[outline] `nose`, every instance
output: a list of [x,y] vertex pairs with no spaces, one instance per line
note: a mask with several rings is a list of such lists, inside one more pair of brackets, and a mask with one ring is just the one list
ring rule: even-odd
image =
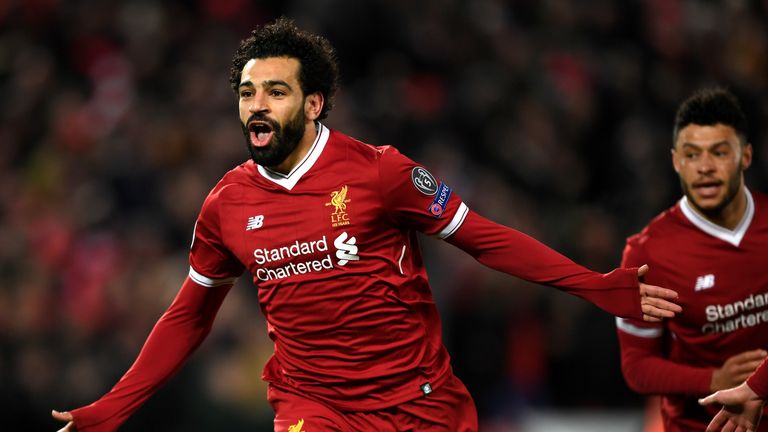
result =
[[248,108],[250,113],[257,113],[261,112],[262,113],[269,112],[269,107],[267,103],[267,99],[264,92],[257,92],[251,97],[251,102]]
[[700,157],[697,166],[697,171],[700,173],[710,173],[715,171],[715,166],[713,157],[707,152],[703,152]]

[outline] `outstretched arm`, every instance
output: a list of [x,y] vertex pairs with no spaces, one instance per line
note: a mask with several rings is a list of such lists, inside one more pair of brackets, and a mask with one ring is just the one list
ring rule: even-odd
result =
[[153,393],[178,371],[187,359],[206,337],[210,331],[216,314],[231,286],[204,287],[187,278],[170,307],[159,320],[148,337],[134,364],[111,390],[96,402],[68,413],[59,413],[54,411],[53,415],[57,420],[74,422],[65,426],[64,431],[94,432],[113,431],[129,418]]
[[648,269],[618,269],[606,274],[597,273],[577,264],[526,234],[493,222],[470,210],[460,228],[445,240],[468,253],[481,263],[491,268],[534,282],[553,286],[589,301],[613,315],[656,321],[673,316],[682,309],[670,301],[678,297],[676,291],[640,283],[639,278]]

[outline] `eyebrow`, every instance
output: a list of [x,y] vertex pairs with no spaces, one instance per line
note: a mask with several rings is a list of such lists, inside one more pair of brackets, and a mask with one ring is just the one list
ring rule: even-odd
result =
[[[266,80],[262,82],[263,87],[273,87],[278,85],[287,87],[290,91],[294,89],[286,82],[282,80]],[[243,87],[254,87],[253,81],[248,80],[240,83],[238,88]]]
[[[687,142],[681,144],[681,148],[683,148],[687,147],[701,150],[704,148],[700,145],[695,144]],[[714,149],[723,145],[728,145],[729,143],[728,141],[724,140],[712,144],[712,145],[707,146],[706,149]]]

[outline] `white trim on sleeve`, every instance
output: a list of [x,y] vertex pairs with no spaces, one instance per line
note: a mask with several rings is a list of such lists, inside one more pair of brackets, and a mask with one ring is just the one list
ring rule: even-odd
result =
[[645,338],[656,338],[661,337],[663,332],[661,328],[649,328],[641,327],[631,324],[626,320],[620,317],[616,317],[616,326],[618,329],[634,336]]
[[454,216],[447,226],[436,236],[440,239],[446,239],[458,230],[458,229],[463,223],[467,215],[469,210],[467,206],[462,202],[459,207]]
[[227,285],[232,285],[236,281],[236,277],[221,279],[213,279],[205,276],[201,274],[196,271],[190,266],[189,273],[189,277],[195,282],[200,285],[207,287],[213,287]]

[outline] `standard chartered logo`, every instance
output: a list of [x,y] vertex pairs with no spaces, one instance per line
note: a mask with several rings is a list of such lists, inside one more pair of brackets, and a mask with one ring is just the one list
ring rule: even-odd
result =
[[360,259],[358,252],[358,247],[355,245],[356,241],[356,237],[348,237],[348,233],[344,232],[334,240],[334,245],[337,249],[336,256],[339,260],[338,263],[341,267],[345,265],[350,261],[355,261]]
[[[255,270],[255,276],[260,280],[265,281],[281,279],[296,275],[311,273],[334,268],[331,252],[324,255],[317,256],[328,251],[328,243],[325,235],[319,240],[304,242],[296,241],[290,244],[271,249],[265,248],[255,249],[253,253],[255,262],[263,266]],[[336,249],[337,265],[344,266],[350,261],[356,261],[360,259],[355,236],[350,237],[347,232],[343,232],[334,239],[333,244]]]
[[705,334],[712,333],[729,333],[738,330],[761,325],[768,324],[768,292],[757,294],[751,294],[747,297],[741,300],[726,304],[719,304],[709,305],[705,307],[706,318],[708,322],[702,326],[701,332]]

